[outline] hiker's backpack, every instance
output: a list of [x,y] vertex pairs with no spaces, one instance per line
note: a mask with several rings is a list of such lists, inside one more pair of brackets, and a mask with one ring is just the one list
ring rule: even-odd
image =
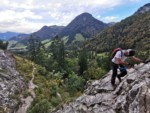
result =
[[111,55],[112,60],[113,59],[115,55],[118,51],[121,51],[121,58],[123,54],[123,53],[121,48],[118,48],[114,49]]

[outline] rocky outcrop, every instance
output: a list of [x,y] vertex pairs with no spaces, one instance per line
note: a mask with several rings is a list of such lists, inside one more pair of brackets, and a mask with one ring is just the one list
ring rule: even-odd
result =
[[150,3],[148,3],[138,9],[135,13],[137,15],[138,14],[142,14],[146,12],[150,11]]
[[118,86],[114,87],[110,84],[111,75],[111,71],[102,78],[102,79],[94,81],[89,81],[87,84],[87,88],[82,96],[78,98],[73,102],[66,104],[51,113],[150,113],[150,67],[150,63],[148,64],[140,64],[129,70],[128,71],[128,75],[127,75],[123,78],[121,83],[118,82],[120,81],[116,81]]
[[22,91],[26,86],[26,85],[23,78],[20,75],[16,70],[15,67],[15,62],[13,58],[8,54],[6,53],[2,50],[0,50],[0,113],[10,113],[14,112],[14,111],[18,105],[19,103],[19,96]]

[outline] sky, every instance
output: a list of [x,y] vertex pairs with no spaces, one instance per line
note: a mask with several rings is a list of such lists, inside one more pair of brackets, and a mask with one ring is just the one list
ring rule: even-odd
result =
[[69,24],[75,17],[85,12],[91,13],[93,17],[105,23],[114,22],[118,22],[130,16],[135,12],[141,7],[147,3],[150,3],[150,0],[1,0],[0,3],[0,32],[5,32],[9,31],[23,33],[32,33],[40,29],[44,26],[50,26],[54,25],[61,26],[65,26]]

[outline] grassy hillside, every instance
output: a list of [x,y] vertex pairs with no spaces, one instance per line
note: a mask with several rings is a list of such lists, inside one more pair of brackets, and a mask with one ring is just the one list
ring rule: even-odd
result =
[[[31,106],[28,110],[28,113],[42,113],[40,112],[42,109],[42,112],[49,112],[54,108],[72,100],[73,100],[77,97],[82,94],[81,91],[82,90],[73,92],[75,89],[73,88],[78,87],[79,90],[82,86],[83,88],[83,79],[80,77],[78,77],[73,73],[69,75],[70,77],[70,81],[69,79],[68,83],[61,79],[62,75],[61,73],[55,73],[47,71],[45,68],[40,66],[41,65],[34,64],[36,70],[34,74],[35,76],[35,78],[33,82],[39,87],[35,89],[36,97],[33,102]],[[24,80],[28,83],[30,79],[31,81],[32,75],[32,71],[33,67],[32,66],[32,62],[26,59],[16,56],[13,57],[16,59],[16,65],[17,69],[21,75],[26,79]],[[26,89],[23,93],[25,97],[27,95],[29,94]],[[76,86],[73,86],[74,85]]]

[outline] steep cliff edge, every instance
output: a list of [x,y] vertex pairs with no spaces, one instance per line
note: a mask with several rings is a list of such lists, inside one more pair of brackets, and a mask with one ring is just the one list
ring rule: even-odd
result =
[[2,50],[0,50],[0,112],[2,113],[5,112],[3,113],[8,113],[15,112],[13,111],[18,108],[16,107],[21,103],[19,103],[20,101],[19,96],[26,87],[27,85],[22,77],[18,72],[16,69],[15,64],[15,62],[13,58],[10,54],[6,53]]
[[51,113],[149,113],[150,111],[150,63],[146,64],[140,64],[131,69],[128,70],[128,75],[125,76],[120,84],[118,83],[117,87],[115,88],[110,84],[111,72],[111,71],[102,78],[102,79],[94,81],[89,81],[87,84],[87,88],[82,96],[78,98],[73,102],[66,104]]

